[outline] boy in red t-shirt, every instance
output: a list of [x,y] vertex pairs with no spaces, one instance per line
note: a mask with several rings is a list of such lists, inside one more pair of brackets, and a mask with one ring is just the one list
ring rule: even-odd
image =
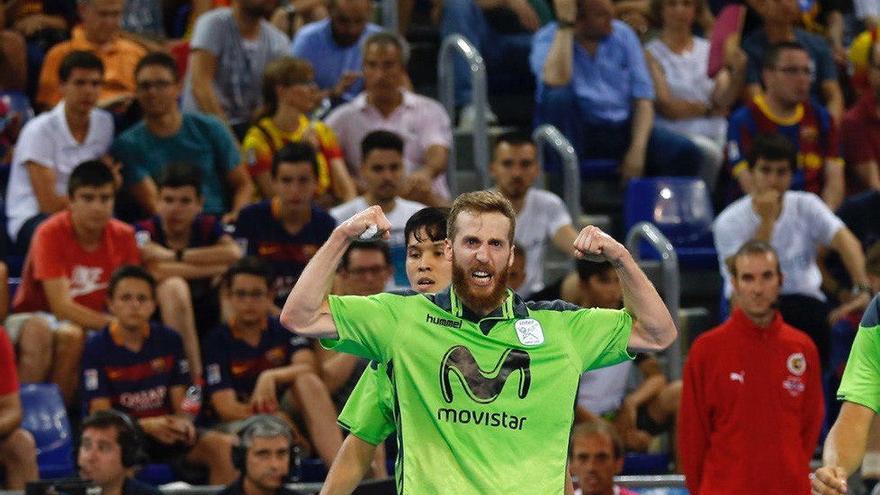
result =
[[109,324],[112,317],[105,312],[106,288],[110,275],[117,266],[140,263],[140,255],[135,241],[133,228],[112,218],[115,192],[114,174],[106,165],[98,161],[87,161],[77,166],[71,174],[68,185],[69,209],[54,214],[36,229],[25,262],[21,283],[13,301],[13,315],[7,319],[7,330],[12,341],[17,343],[20,355],[19,372],[23,382],[39,382],[49,378],[59,386],[67,404],[75,392],[85,329],[99,329]]

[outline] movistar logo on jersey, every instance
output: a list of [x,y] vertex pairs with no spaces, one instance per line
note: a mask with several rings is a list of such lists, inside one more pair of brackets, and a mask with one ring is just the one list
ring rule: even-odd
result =
[[[503,353],[492,370],[486,371],[480,368],[470,350],[458,344],[447,351],[440,365],[440,385],[444,400],[448,403],[453,402],[453,379],[457,378],[470,399],[481,404],[489,404],[497,399],[511,374],[518,373],[517,396],[523,400],[528,394],[531,385],[530,356],[524,350],[508,349]],[[437,415],[437,420],[458,423],[472,423],[485,426],[521,429],[527,418],[513,415],[506,412],[492,412],[446,408],[439,408]]]
[[430,323],[439,325],[458,329],[461,328],[462,323],[461,320],[455,320],[447,319],[426,314],[426,323]]

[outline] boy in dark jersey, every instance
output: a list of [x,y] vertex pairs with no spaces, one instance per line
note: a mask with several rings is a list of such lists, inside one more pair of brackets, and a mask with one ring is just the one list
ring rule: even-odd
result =
[[225,275],[225,288],[232,314],[228,324],[219,326],[204,342],[208,399],[219,419],[225,422],[241,421],[255,413],[284,414],[279,406],[288,390],[294,407],[301,413],[310,438],[318,455],[329,465],[342,443],[342,436],[334,421],[336,411],[326,387],[317,372],[316,358],[306,338],[292,334],[282,327],[276,316],[269,316],[272,305],[271,290],[271,276],[265,263],[254,257],[246,257],[234,264]]
[[198,432],[191,418],[182,412],[182,404],[188,379],[189,365],[184,356],[182,340],[178,333],[149,319],[156,308],[155,296],[156,282],[144,268],[129,265],[118,268],[111,277],[108,288],[108,305],[114,319],[106,328],[89,336],[83,356],[82,393],[86,415],[112,408],[124,412],[137,420],[146,437],[148,457],[152,460],[181,460],[208,468],[209,484],[224,484],[234,480],[236,473],[231,461],[230,448],[236,442],[233,436],[212,431]]
[[282,147],[275,155],[272,166],[272,183],[275,193],[271,199],[250,205],[242,210],[235,225],[235,237],[244,246],[247,255],[256,256],[269,263],[276,277],[272,296],[276,305],[282,306],[290,290],[311,258],[328,238],[335,227],[336,222],[328,213],[313,204],[318,181],[318,161],[315,151],[309,143],[293,142]]

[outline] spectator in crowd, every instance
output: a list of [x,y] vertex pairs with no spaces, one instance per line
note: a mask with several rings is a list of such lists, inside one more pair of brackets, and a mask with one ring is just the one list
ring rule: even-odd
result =
[[146,48],[121,36],[121,25],[124,0],[80,0],[78,4],[82,24],[73,28],[71,39],[56,45],[49,50],[44,59],[40,75],[36,103],[44,109],[54,107],[64,96],[60,89],[59,68],[66,55],[73,51],[88,51],[97,55],[103,63],[105,75],[97,102],[98,106],[112,110],[124,110],[131,101],[135,91],[134,66],[146,53]]
[[338,103],[352,100],[364,89],[360,71],[362,64],[362,44],[367,37],[383,29],[370,21],[373,13],[372,3],[368,0],[329,0],[329,18],[305,25],[294,36],[291,46],[291,55],[308,60],[315,69],[315,81],[320,89],[328,94],[333,102]]
[[360,176],[365,188],[362,195],[330,210],[330,214],[340,223],[348,218],[372,205],[379,205],[391,223],[391,236],[388,240],[395,277],[390,283],[390,287],[404,288],[410,286],[405,269],[407,242],[404,236],[404,229],[407,222],[414,213],[424,208],[423,204],[398,197],[404,172],[404,142],[396,133],[384,130],[376,130],[367,134],[361,142],[361,157]]
[[25,92],[27,85],[28,77],[27,48],[25,40],[21,33],[11,29],[6,29],[6,8],[0,11],[0,75],[0,90],[7,91],[16,91]]
[[[396,429],[394,405],[391,395],[392,384],[389,376],[394,370],[384,363],[372,362],[361,376],[339,416],[338,422],[350,432],[332,466],[322,489],[322,495],[332,495],[351,492],[369,472],[371,462],[378,461],[372,470],[377,478],[385,471],[384,456],[376,456],[382,451],[383,440]],[[405,236],[407,244],[406,272],[411,288],[421,293],[436,293],[441,291],[451,282],[451,264],[445,255],[446,223],[449,209],[432,207],[427,207],[413,214],[405,225]]]
[[[876,430],[877,416],[880,406],[877,401],[878,369],[877,337],[880,324],[880,300],[876,295],[865,312],[858,329],[837,395],[838,400],[843,401],[840,412],[825,441],[821,467],[811,476],[813,493],[819,495],[835,495],[849,493],[847,479],[861,465],[872,470],[878,461]],[[866,454],[866,446],[872,442],[871,451]]]
[[276,417],[267,415],[259,415],[247,420],[238,434],[239,440],[238,445],[233,448],[233,460],[241,475],[237,479],[218,493],[218,495],[294,495],[298,492],[289,489],[284,485],[288,480],[294,458],[294,442],[292,433],[286,423]]
[[527,263],[528,255],[524,248],[521,245],[514,243],[512,250],[514,258],[512,263],[508,271],[508,285],[512,290],[517,291],[524,287],[527,276],[526,263]]
[[579,488],[574,491],[574,495],[635,495],[635,493],[614,483],[614,476],[622,472],[624,461],[624,446],[619,436],[612,427],[602,420],[593,420],[588,422],[578,424],[573,427],[570,441],[569,470],[577,479]]
[[19,393],[19,383],[15,365],[16,361],[12,343],[4,330],[0,329],[0,465],[5,469],[5,482],[3,486],[8,490],[23,490],[27,481],[39,480],[36,446],[33,436],[21,427],[23,413]]
[[104,67],[100,59],[91,52],[75,51],[66,54],[60,64],[55,64],[63,100],[51,110],[31,120],[24,126],[14,149],[6,200],[7,231],[14,244],[12,251],[17,254],[25,255],[36,227],[50,215],[63,210],[68,206],[67,186],[71,172],[79,164],[85,161],[100,159],[108,150],[113,138],[113,119],[106,111],[95,108],[104,76]]
[[[634,360],[587,372],[581,376],[576,407],[577,417],[595,419],[600,417],[610,420],[627,449],[642,452],[647,451],[654,436],[670,431],[675,423],[681,392],[681,381],[669,381],[656,358],[651,354],[639,353]],[[618,275],[611,263],[577,260],[577,284],[572,291],[572,303],[584,307],[619,309],[623,303],[622,289]],[[641,383],[633,390],[628,390],[629,379],[633,368],[637,368],[641,376]]]
[[187,163],[171,163],[165,167],[158,181],[158,194],[157,215],[136,224],[136,237],[146,266],[159,281],[179,276],[188,282],[188,297],[194,313],[196,334],[202,336],[219,324],[220,308],[219,295],[213,280],[225,273],[229,266],[241,257],[241,249],[216,217],[201,213],[204,201],[200,168]]
[[246,257],[234,264],[225,275],[224,286],[230,309],[230,324],[219,325],[205,341],[206,370],[209,402],[220,420],[226,422],[238,422],[249,417],[255,412],[280,415],[288,421],[289,404],[293,404],[304,420],[311,443],[319,457],[329,466],[342,442],[342,435],[334,421],[336,412],[327,389],[317,372],[317,359],[307,338],[291,335],[270,312],[272,306],[271,279],[267,265],[256,257]]
[[111,218],[115,196],[114,177],[107,165],[97,161],[86,161],[74,168],[68,182],[68,207],[50,216],[36,231],[25,261],[21,282],[13,302],[13,315],[7,319],[6,326],[12,340],[19,344],[21,375],[33,381],[43,381],[48,377],[58,385],[66,402],[70,403],[76,390],[79,365],[85,331],[103,328],[112,321],[112,317],[104,312],[108,281],[113,270],[124,264],[138,264],[140,260],[132,226]]
[[829,310],[824,293],[820,289],[822,278],[816,260],[819,247],[829,247],[840,255],[853,283],[854,295],[868,299],[870,290],[864,268],[864,255],[858,240],[836,215],[815,195],[809,192],[789,190],[797,163],[796,150],[788,139],[779,134],[757,136],[748,165],[753,184],[752,193],[734,202],[719,214],[713,225],[714,239],[722,274],[725,281],[724,297],[731,298],[731,308],[737,304],[728,261],[748,240],[761,240],[769,243],[775,248],[783,276],[778,306],[785,321],[807,333],[816,343],[823,363],[827,363],[829,335],[828,320]]
[[230,449],[234,443],[234,437],[214,431],[198,431],[182,406],[188,378],[189,364],[184,355],[182,342],[178,333],[159,323],[151,322],[150,317],[156,308],[156,282],[145,269],[135,266],[123,266],[114,272],[107,287],[108,305],[113,318],[103,329],[90,335],[85,347],[82,363],[82,389],[83,409],[90,414],[113,408],[136,418],[147,438],[147,452],[150,463],[179,459],[208,468],[208,484],[228,484],[235,476],[235,470],[231,463]]
[[91,414],[82,422],[76,460],[80,476],[91,481],[101,488],[102,495],[161,495],[159,489],[136,479],[132,476],[131,469],[146,462],[147,458],[140,429],[128,415],[111,409],[106,409]]
[[355,167],[364,162],[359,148],[366,134],[377,129],[393,131],[403,138],[405,144],[404,153],[405,175],[400,195],[405,198],[436,206],[449,200],[449,191],[446,182],[446,172],[452,139],[449,117],[438,102],[404,89],[403,85],[409,53],[406,41],[393,33],[381,32],[370,35],[363,44],[363,63],[365,90],[350,102],[340,106],[328,117],[327,122],[336,132],[350,170],[355,174]]
[[190,43],[191,51],[183,94],[183,109],[188,112],[199,111],[219,117],[230,125],[239,139],[243,137],[255,110],[262,104],[260,87],[265,69],[272,61],[286,54],[289,41],[285,35],[264,18],[274,10],[275,0],[233,0],[231,8],[221,7],[205,13],[197,19]]
[[263,77],[263,107],[254,123],[248,130],[243,141],[242,152],[250,174],[254,181],[261,197],[269,199],[272,195],[272,184],[270,171],[273,157],[284,144],[295,141],[307,141],[315,146],[320,167],[316,201],[326,209],[351,199],[357,194],[355,185],[346,167],[342,153],[333,130],[322,121],[310,121],[308,114],[316,95],[312,65],[303,60],[285,56],[269,64]]
[[868,189],[880,192],[880,134],[880,43],[871,46],[868,64],[867,78],[869,87],[862,93],[855,105],[846,112],[841,123],[840,133],[842,156],[852,173],[847,177],[854,180],[847,180],[848,192],[858,192]]
[[143,110],[144,119],[117,137],[112,148],[113,156],[122,162],[126,185],[146,215],[156,215],[158,198],[155,182],[161,172],[169,163],[182,161],[197,165],[201,170],[205,212],[217,216],[225,215],[225,220],[232,220],[253,196],[253,187],[232,135],[216,117],[193,112],[181,112],[177,103],[180,92],[179,78],[175,61],[169,54],[154,52],[139,61],[135,70],[138,100]]
[[512,132],[500,136],[496,142],[490,167],[490,174],[498,190],[512,205],[516,214],[517,229],[514,241],[526,252],[525,281],[516,291],[524,297],[541,290],[544,286],[544,263],[546,248],[549,240],[561,252],[572,255],[571,247],[577,235],[570,215],[561,199],[553,193],[532,187],[540,174],[540,165],[537,161],[537,148],[526,133]]
[[[836,122],[840,122],[844,109],[843,94],[837,79],[837,70],[829,44],[823,37],[805,31],[797,27],[800,13],[797,0],[765,0],[756,4],[757,10],[763,21],[763,27],[755,30],[743,40],[742,46],[748,56],[747,93],[752,97],[760,94],[762,81],[767,89],[766,73],[769,67],[775,67],[777,71],[790,66],[774,63],[768,63],[766,59],[772,56],[769,52],[775,44],[796,44],[801,46],[806,55],[808,73],[793,71],[783,71],[786,78],[800,77],[805,80],[809,74],[808,87],[808,94],[818,101],[822,102]],[[799,101],[804,101],[809,98],[805,97]]]
[[530,57],[531,69],[537,80],[537,122],[553,124],[572,142],[578,157],[620,160],[620,174],[624,180],[645,175],[695,175],[703,158],[698,148],[685,137],[654,125],[654,90],[639,39],[628,25],[613,18],[614,9],[611,0],[555,0],[558,22],[548,24],[534,35]]
[[[485,61],[490,92],[503,91],[509,92],[511,87],[526,93],[534,89],[534,79],[530,77],[528,61],[533,35],[543,25],[552,20],[553,16],[549,3],[543,0],[532,1],[524,0],[495,1],[490,0],[445,0],[442,4],[440,31],[443,38],[455,34],[461,35],[475,46]],[[455,101],[458,106],[470,105],[472,101],[471,74],[466,60],[460,56],[455,58]]]
[[734,45],[725,46],[724,66],[720,72],[712,78],[707,75],[710,47],[709,41],[693,34],[694,23],[700,17],[705,6],[703,0],[651,0],[650,5],[653,17],[659,20],[662,27],[660,34],[646,45],[646,58],[656,93],[656,115],[655,124],[686,136],[699,146],[705,160],[700,169],[700,175],[709,187],[714,189],[723,160],[723,146],[725,141],[727,124],[726,117],[729,110],[739,97],[744,85],[747,57],[741,49]]
[[809,92],[811,62],[807,51],[799,43],[785,42],[771,46],[764,57],[763,79],[765,90],[731,115],[728,128],[727,160],[729,176],[735,179],[731,184],[730,196],[734,199],[754,191],[754,181],[747,160],[752,151],[757,134],[781,133],[795,146],[798,155],[794,175],[794,188],[820,195],[829,208],[836,209],[844,197],[844,178],[843,161],[840,156],[837,128],[826,110],[810,101]]
[[[342,295],[367,296],[382,293],[393,278],[393,267],[388,243],[381,241],[354,241],[344,253],[338,268],[333,290],[334,294]],[[367,366],[368,360],[348,354],[322,349],[323,376],[332,395],[338,410],[341,410],[349,398],[359,378]]]
[[302,142],[293,142],[285,145],[274,155],[271,172],[274,193],[273,198],[245,207],[235,223],[235,236],[245,247],[245,254],[259,257],[269,263],[276,278],[272,291],[272,297],[276,305],[281,306],[308,261],[329,237],[336,224],[335,220],[326,212],[312,203],[319,176],[319,164],[315,149],[309,144]]
[[620,306],[622,299],[619,277],[611,265],[579,259],[575,263],[575,270],[556,282],[547,286],[541,291],[532,295],[531,299],[535,301],[551,301],[559,299],[581,307],[592,307],[615,308]]
[[730,261],[734,292],[739,305],[723,324],[699,336],[690,349],[684,372],[684,383],[678,425],[678,447],[688,489],[692,494],[809,493],[809,464],[818,440],[824,413],[820,365],[816,347],[804,333],[787,324],[774,306],[784,278],[774,248],[764,241],[753,240],[740,247]]

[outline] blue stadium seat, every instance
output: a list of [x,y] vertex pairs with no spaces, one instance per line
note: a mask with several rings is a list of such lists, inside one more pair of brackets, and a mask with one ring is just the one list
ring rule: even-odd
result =
[[[624,220],[626,231],[640,221],[650,221],[667,237],[674,247],[678,256],[679,263],[683,268],[713,269],[717,268],[717,257],[714,246],[711,228],[714,217],[710,194],[704,182],[700,178],[678,177],[656,177],[631,180],[628,185],[624,209]],[[642,259],[658,259],[658,253],[645,243],[640,248]]]
[[580,159],[580,169],[582,178],[606,178],[615,176],[619,170],[619,160],[611,159],[590,158]]
[[640,475],[665,474],[669,473],[670,456],[666,454],[634,453],[627,453],[624,458],[624,465],[622,474],[627,475]]
[[37,459],[41,479],[48,479],[72,476],[75,472],[73,452],[73,439],[70,425],[59,389],[55,384],[28,384],[21,387],[20,394],[23,412],[22,427],[33,435],[37,446]]

